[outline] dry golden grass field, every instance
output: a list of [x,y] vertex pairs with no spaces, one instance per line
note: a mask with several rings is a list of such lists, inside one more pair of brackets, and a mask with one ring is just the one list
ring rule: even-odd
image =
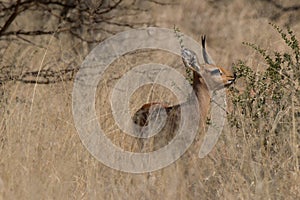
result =
[[[72,111],[72,94],[75,75],[84,59],[95,46],[105,39],[117,33],[132,29],[151,26],[173,29],[174,25],[183,33],[200,42],[202,34],[207,34],[207,48],[216,63],[223,66],[248,67],[253,70],[252,74],[263,73],[270,65],[259,52],[242,42],[250,42],[266,50],[271,56],[273,51],[295,56],[297,48],[292,49],[287,45],[282,37],[270,23],[277,25],[285,31],[289,27],[300,41],[300,2],[296,0],[204,0],[200,1],[184,0],[165,1],[159,0],[120,0],[58,1],[4,0],[0,4],[0,199],[180,199],[300,199],[300,113],[299,86],[300,66],[298,60],[281,66],[292,66],[287,73],[293,70],[295,75],[291,82],[269,83],[267,78],[274,78],[274,73],[261,80],[255,77],[252,89],[246,79],[252,73],[241,72],[236,81],[228,90],[228,119],[224,129],[216,145],[208,155],[200,160],[198,156],[199,146],[197,141],[201,141],[204,134],[203,130],[198,133],[195,141],[183,156],[167,167],[153,172],[137,174],[123,172],[107,167],[90,154],[81,141],[74,123]],[[127,71],[135,66],[153,61],[171,66],[184,75],[185,70],[181,59],[169,53],[158,51],[142,51],[125,55],[114,62],[105,73],[97,88],[96,103],[97,119],[110,140],[124,149],[130,151],[134,142],[122,132],[114,121],[110,105],[110,92],[118,80]],[[175,96],[168,90],[159,86],[152,87],[144,86],[135,92],[130,103],[130,110],[132,114],[145,103],[153,101],[167,103],[171,105],[178,103]],[[277,91],[282,91],[276,102],[269,100],[257,103],[257,99],[263,99]],[[264,80],[270,85],[263,90],[255,84]],[[246,96],[237,96],[244,91],[250,91]],[[254,101],[247,101],[255,95]]]

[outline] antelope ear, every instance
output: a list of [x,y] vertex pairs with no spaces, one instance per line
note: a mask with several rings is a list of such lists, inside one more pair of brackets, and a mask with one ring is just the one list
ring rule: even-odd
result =
[[201,66],[198,61],[197,56],[195,52],[189,49],[185,48],[184,47],[181,51],[183,63],[184,63],[185,67],[190,69],[198,73],[200,73],[201,69]]
[[202,50],[203,58],[206,64],[210,64],[215,65],[214,61],[213,61],[206,50],[206,35],[202,35],[201,37],[202,41]]

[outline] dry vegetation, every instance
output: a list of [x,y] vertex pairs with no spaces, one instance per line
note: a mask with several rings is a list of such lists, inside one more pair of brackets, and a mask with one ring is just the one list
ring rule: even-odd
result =
[[[299,57],[300,19],[300,3],[296,0],[277,0],[173,1],[143,0],[85,1],[43,1],[19,0],[0,2],[0,52],[0,199],[218,199],[298,199],[300,195],[300,145]],[[174,24],[184,33],[199,41],[201,34],[208,34],[208,49],[217,64],[234,65],[239,78],[230,90],[228,124],[211,153],[203,159],[196,157],[200,147],[195,142],[181,158],[171,165],[159,171],[143,174],[133,174],[117,171],[105,166],[92,156],[82,144],[76,131],[72,115],[72,91],[74,74],[90,50],[101,41],[118,32],[134,28],[152,26],[173,28]],[[180,60],[175,56],[154,52],[139,52],[121,57],[114,63],[105,74],[105,79],[99,84],[96,104],[99,120],[111,139],[118,145],[129,149],[132,141],[128,140],[120,141],[124,136],[112,119],[108,95],[116,82],[126,71],[139,64],[154,61],[172,66],[184,74],[184,69]],[[149,86],[137,91],[132,98],[131,109],[137,110],[148,98]],[[150,99],[175,104],[176,100],[169,91],[162,91],[159,87]],[[276,24],[286,32],[288,25],[293,32],[283,35],[280,29],[273,28],[268,22]],[[199,141],[204,134],[199,134],[195,141]]]

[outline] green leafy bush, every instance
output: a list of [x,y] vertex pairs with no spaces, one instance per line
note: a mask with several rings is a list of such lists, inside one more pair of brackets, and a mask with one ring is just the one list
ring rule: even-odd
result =
[[271,24],[276,31],[280,34],[285,43],[290,49],[286,52],[269,52],[255,44],[249,43],[243,43],[247,46],[251,47],[263,57],[267,65],[266,69],[261,72],[255,72],[248,66],[244,62],[240,61],[234,68],[237,75],[237,82],[244,83],[245,87],[241,90],[237,90],[235,87],[231,87],[229,97],[233,107],[232,111],[229,116],[229,120],[232,130],[237,132],[236,134],[245,140],[249,146],[253,147],[252,158],[265,166],[269,166],[271,174],[275,173],[279,166],[289,158],[289,166],[295,170],[299,171],[299,164],[300,118],[300,56],[299,43],[291,29],[284,30],[273,24]]

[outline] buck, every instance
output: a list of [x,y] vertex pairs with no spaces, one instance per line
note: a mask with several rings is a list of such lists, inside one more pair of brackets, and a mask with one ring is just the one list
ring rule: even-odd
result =
[[[235,81],[236,77],[233,73],[220,66],[216,66],[211,59],[206,50],[206,39],[205,35],[201,37],[202,41],[202,55],[205,62],[204,64],[199,64],[196,53],[186,48],[181,49],[183,64],[184,62],[185,67],[192,70],[192,77],[193,81],[192,86],[198,101],[199,106],[200,118],[200,126],[203,127],[205,123],[209,110],[211,101],[210,94],[210,90],[218,90],[222,88],[227,87]],[[177,127],[178,129],[180,118],[180,107],[185,105],[184,103],[170,106],[155,102],[156,103],[149,103],[145,104],[134,114],[132,118],[134,123],[142,127],[146,126],[152,119],[158,117],[153,117],[153,113],[159,113],[158,111],[163,108],[165,109],[167,116],[166,124],[161,132],[156,135],[152,138],[144,139],[140,139],[139,145],[142,150],[140,151],[153,151],[158,149],[167,144],[173,137]]]

